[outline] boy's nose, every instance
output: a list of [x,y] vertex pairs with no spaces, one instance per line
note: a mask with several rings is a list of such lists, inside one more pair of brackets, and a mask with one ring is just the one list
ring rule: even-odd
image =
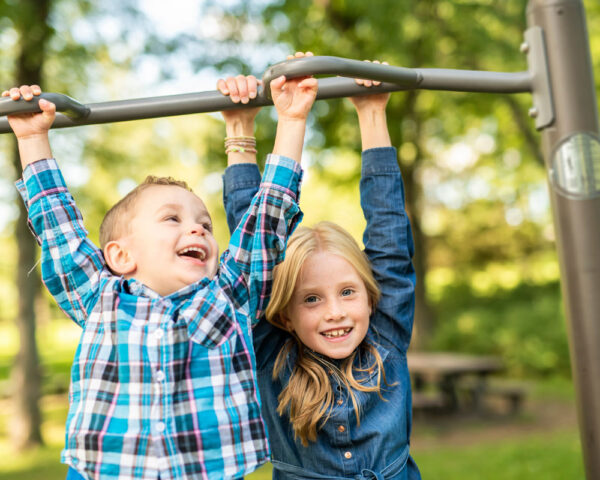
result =
[[190,230],[190,234],[195,235],[199,235],[203,236],[205,234],[206,230],[202,225],[198,224],[193,224]]

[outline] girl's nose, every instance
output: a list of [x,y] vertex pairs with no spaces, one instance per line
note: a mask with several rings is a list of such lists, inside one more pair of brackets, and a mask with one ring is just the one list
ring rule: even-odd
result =
[[342,307],[341,306],[341,305],[336,304],[332,304],[328,310],[326,315],[326,319],[329,321],[336,321],[341,320],[346,317],[346,313]]

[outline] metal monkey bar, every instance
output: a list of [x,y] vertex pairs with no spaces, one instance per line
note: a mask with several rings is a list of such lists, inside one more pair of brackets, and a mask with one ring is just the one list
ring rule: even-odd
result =
[[[256,98],[245,105],[235,104],[228,98],[215,91],[82,105],[71,98],[58,94],[44,93],[40,96],[56,103],[59,112],[52,128],[57,128],[270,105],[268,81],[280,75],[296,76],[323,74],[379,80],[384,82],[376,91],[397,91],[415,89],[501,93],[531,92],[533,105],[529,112],[541,134],[541,144],[547,169],[561,271],[561,281],[569,333],[571,361],[575,386],[581,440],[587,479],[600,479],[600,293],[600,147],[598,116],[585,14],[582,0],[529,0],[527,11],[527,28],[521,50],[527,57],[528,71],[510,73],[439,69],[402,68],[333,57],[306,57],[282,62],[269,68],[263,78],[265,87]],[[352,78],[336,78],[319,79],[318,100],[375,93],[355,84]],[[28,102],[0,98],[0,115],[21,112],[39,111],[36,100]],[[6,118],[0,118],[0,133],[11,132]]]

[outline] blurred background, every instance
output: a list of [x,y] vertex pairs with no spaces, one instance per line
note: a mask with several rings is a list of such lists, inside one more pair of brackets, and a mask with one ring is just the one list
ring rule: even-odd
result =
[[[532,96],[413,91],[393,94],[388,109],[391,137],[399,152],[417,252],[415,262],[419,280],[413,352],[447,352],[499,363],[486,387],[501,394],[474,409],[476,389],[466,381],[456,385],[457,405],[450,409],[424,374],[421,401],[416,401],[412,451],[425,479],[518,479],[536,476],[547,479],[584,479],[570,371],[569,354],[545,172],[539,148],[539,136],[527,114]],[[218,77],[240,73],[261,76],[267,66],[298,50],[357,59],[378,59],[399,66],[505,71],[527,70],[525,58],[519,50],[525,28],[526,0],[380,0],[374,3],[355,0],[170,0],[0,0],[0,85],[3,89],[24,83],[39,83],[45,91],[61,92],[87,103],[215,89]],[[23,220],[24,211],[12,184],[21,174],[12,134],[0,137],[0,417],[0,479],[64,479],[67,469],[60,464],[70,366],[81,331],[64,316],[40,284],[37,261],[39,252]],[[50,140],[94,242],[98,242],[98,227],[106,210],[148,174],[173,176],[187,180],[212,211],[221,250],[227,247],[228,235],[221,199],[224,125],[219,113],[53,130]],[[360,240],[365,223],[359,206],[360,140],[354,111],[348,100],[317,101],[311,114],[303,161],[306,172],[301,201],[307,225],[326,218],[342,224]],[[600,83],[600,2],[585,0],[596,84]],[[273,108],[264,108],[258,116],[256,132],[261,163],[272,147],[276,119]],[[271,478],[268,465],[249,478]]]

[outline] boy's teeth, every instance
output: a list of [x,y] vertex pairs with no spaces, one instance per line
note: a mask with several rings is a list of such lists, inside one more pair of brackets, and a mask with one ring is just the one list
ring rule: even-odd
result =
[[205,259],[206,256],[205,251],[197,247],[188,247],[179,252],[180,255],[184,255],[187,253],[192,252],[196,252],[198,256],[194,255],[195,256],[201,260],[201,261]]
[[323,335],[327,337],[334,338],[347,334],[351,329],[352,328],[345,328],[343,329],[331,330],[323,333]]

